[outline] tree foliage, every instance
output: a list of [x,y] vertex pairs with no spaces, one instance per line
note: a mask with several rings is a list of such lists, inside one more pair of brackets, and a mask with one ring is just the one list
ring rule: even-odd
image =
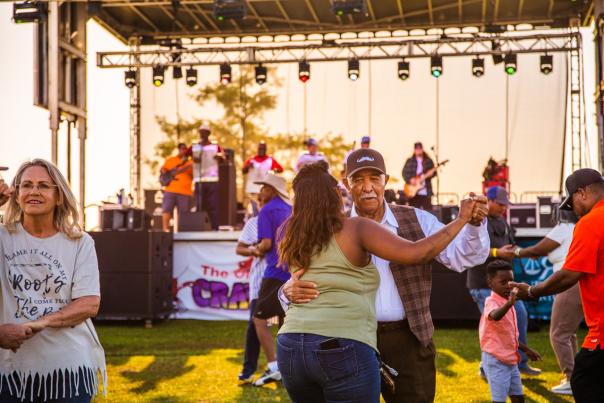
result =
[[[270,134],[264,123],[265,113],[276,108],[278,98],[274,91],[280,87],[281,83],[274,73],[263,86],[256,85],[252,67],[242,66],[229,85],[214,83],[202,87],[192,98],[201,107],[213,102],[223,110],[222,118],[209,122],[212,129],[211,140],[216,141],[225,149],[233,149],[238,174],[245,159],[255,155],[258,143],[263,140],[267,142],[268,150],[286,170],[286,177],[293,178],[293,168],[299,155],[305,151],[304,140],[312,136],[302,133],[276,133]],[[197,128],[205,121],[200,117],[189,121],[183,120],[171,122],[163,116],[156,116],[156,120],[166,137],[154,147],[155,158],[145,161],[153,170],[157,170],[160,162],[174,153],[178,142],[190,144],[199,140]],[[327,157],[334,174],[339,172],[346,154],[353,144],[346,143],[342,135],[326,134],[314,137],[319,141],[320,149]]]

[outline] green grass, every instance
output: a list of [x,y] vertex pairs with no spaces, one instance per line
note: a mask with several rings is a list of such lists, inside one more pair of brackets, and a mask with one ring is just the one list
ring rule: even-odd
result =
[[[175,320],[156,324],[150,330],[139,324],[96,324],[97,329],[106,353],[109,379],[109,390],[107,399],[96,399],[100,402],[270,402],[289,402],[285,389],[279,385],[272,384],[263,388],[239,387],[236,382],[242,361],[245,322],[219,322]],[[479,353],[477,329],[437,329],[434,339],[437,349],[437,402],[488,402],[490,397],[487,384],[478,377],[478,365]],[[560,376],[554,355],[549,343],[547,328],[543,327],[539,333],[529,333],[529,344],[540,352],[545,359],[537,365],[545,371],[539,377],[523,379],[527,402],[565,402],[573,399],[559,397],[549,392],[549,388],[559,382]],[[261,369],[266,364],[261,354]]]

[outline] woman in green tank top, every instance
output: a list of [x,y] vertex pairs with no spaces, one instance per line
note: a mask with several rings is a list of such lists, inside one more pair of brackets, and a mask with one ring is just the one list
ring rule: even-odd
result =
[[[476,201],[469,199],[461,202],[459,217],[434,235],[414,243],[401,238],[371,220],[362,217],[346,218],[342,211],[342,203],[336,180],[328,172],[327,164],[321,162],[303,167],[294,180],[293,189],[295,194],[292,214],[282,228],[282,239],[279,245],[280,260],[294,272],[303,268],[307,270],[303,278],[317,283],[319,297],[305,304],[292,304],[287,312],[284,325],[280,330],[277,339],[277,360],[284,384],[293,402],[345,401],[350,402],[379,402],[380,380],[376,341],[375,295],[379,284],[379,275],[370,258],[371,253],[392,262],[409,265],[427,262],[439,254],[471,218]],[[372,180],[385,180],[384,174]]]

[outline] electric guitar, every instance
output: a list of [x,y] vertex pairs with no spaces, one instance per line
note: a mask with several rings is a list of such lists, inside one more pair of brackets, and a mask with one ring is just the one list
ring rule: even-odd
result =
[[159,175],[159,181],[162,187],[170,186],[169,185],[175,178],[175,176],[185,171],[190,168],[190,165],[187,165],[188,160],[183,162],[177,166]]
[[408,199],[415,197],[420,190],[425,187],[426,179],[432,177],[439,167],[443,166],[449,162],[449,160],[444,160],[434,167],[429,170],[424,174],[416,176],[406,183],[404,187],[403,192]]

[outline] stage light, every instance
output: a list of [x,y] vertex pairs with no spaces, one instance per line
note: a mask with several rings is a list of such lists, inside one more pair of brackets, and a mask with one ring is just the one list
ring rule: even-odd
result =
[[332,0],[332,9],[333,13],[339,16],[342,16],[346,14],[360,13],[365,14],[366,12],[366,7],[365,0]]
[[230,83],[231,81],[231,66],[225,63],[220,65],[220,81],[222,85],[226,85]]
[[153,84],[157,87],[161,86],[163,84],[164,80],[165,67],[162,65],[155,65],[153,68]]
[[16,23],[27,23],[38,22],[41,20],[43,13],[40,2],[35,2],[26,1],[22,3],[13,3],[13,21]]
[[398,62],[398,67],[397,71],[398,77],[402,80],[406,80],[409,78],[410,74],[410,63],[404,60]]
[[306,83],[310,78],[310,65],[305,61],[301,61],[299,64],[299,80],[304,83]]
[[267,77],[267,68],[265,67],[260,64],[260,65],[256,66],[255,69],[255,80],[257,84],[262,85],[266,83]]
[[351,59],[349,60],[348,61],[348,75],[349,79],[353,81],[357,81],[360,76],[360,64],[358,59]]
[[198,75],[196,68],[191,67],[186,70],[186,84],[191,87],[197,85]]
[[243,0],[214,0],[213,12],[214,16],[217,20],[221,22],[227,19],[243,19],[247,14],[247,9]]
[[173,66],[173,79],[179,79],[183,77],[183,75],[182,68],[179,66]]
[[431,73],[433,77],[438,78],[443,74],[443,72],[442,57],[438,55],[435,55],[431,57]]
[[476,58],[472,60],[472,72],[473,76],[477,77],[481,77],[484,75],[485,71],[485,66],[484,68],[485,63],[484,59],[479,57],[476,57]]
[[[504,61],[504,57],[500,54],[498,53],[492,55],[493,63],[496,65],[501,63]],[[491,42],[491,47],[492,51],[499,51],[501,46],[499,42],[495,41]]]
[[553,70],[553,55],[549,55],[545,54],[547,55],[542,55],[540,58],[540,70],[544,75],[550,74]]
[[517,71],[517,55],[512,53],[509,53],[505,55],[504,62],[504,66],[505,72],[509,75],[514,75]]
[[136,71],[134,70],[128,70],[126,71],[125,72],[125,85],[130,89],[136,86]]

